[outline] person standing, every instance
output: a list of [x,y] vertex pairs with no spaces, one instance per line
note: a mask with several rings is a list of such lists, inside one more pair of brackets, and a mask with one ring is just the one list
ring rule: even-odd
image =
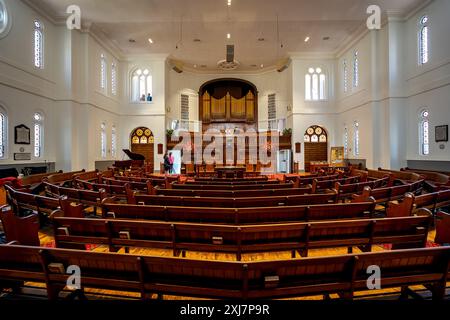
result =
[[164,170],[165,172],[163,173],[167,174],[170,173],[170,161],[169,156],[167,150],[164,155],[163,159],[164,163],[163,161]]
[[169,156],[170,170],[170,174],[174,174],[174,162],[175,160],[173,155],[170,151]]

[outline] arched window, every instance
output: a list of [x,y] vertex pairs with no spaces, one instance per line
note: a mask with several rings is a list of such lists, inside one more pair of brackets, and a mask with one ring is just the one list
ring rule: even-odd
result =
[[1,107],[0,109],[0,159],[5,159],[6,157],[7,143],[7,134],[8,130],[7,117],[6,113]]
[[360,126],[358,121],[355,121],[354,124],[354,154],[355,156],[359,156],[360,154],[360,134],[359,132]]
[[354,52],[353,63],[353,87],[355,87],[355,88],[359,86],[359,52],[357,51]]
[[305,77],[305,99],[308,101],[315,101],[326,100],[326,77],[321,68],[309,68],[308,72]]
[[348,70],[347,61],[348,60],[344,59],[343,64],[343,88],[345,93],[348,92]]
[[107,154],[107,144],[106,129],[106,125],[107,124],[103,123],[101,125],[101,154],[102,158],[106,158]]
[[349,143],[348,139],[349,139],[348,129],[346,125],[344,128],[344,134],[343,138],[344,142],[344,153],[347,158],[348,156],[348,141]]
[[116,126],[114,125],[112,126],[111,137],[111,155],[114,159],[117,155],[117,135]]
[[419,64],[424,65],[422,64],[426,64],[429,60],[429,18],[426,14],[425,16],[421,17],[419,23]]
[[132,76],[132,102],[153,102],[152,81],[152,76],[148,69],[137,69]]
[[111,92],[113,95],[117,95],[117,68],[115,63],[112,63],[111,68]]
[[101,89],[105,90],[106,88],[107,70],[107,63],[106,58],[104,54],[101,54],[100,65],[100,74],[101,72],[100,79],[100,85]]
[[426,156],[430,154],[429,145],[429,124],[430,126],[429,119],[429,114],[428,110],[423,110],[420,115],[419,135],[420,147],[420,151],[421,155]]
[[328,140],[326,131],[323,128],[319,126],[310,126],[305,133],[304,140],[307,143],[327,143]]
[[44,67],[44,61],[43,57],[44,47],[44,41],[43,24],[39,20],[35,20],[34,23],[34,64],[36,68],[43,69]]
[[43,154],[43,117],[41,113],[37,112],[38,113],[35,113],[33,118],[34,122],[34,157],[37,158],[41,158]]
[[132,135],[131,136],[131,143],[135,145],[142,144],[153,144],[154,142],[154,137],[153,133],[150,129],[142,127],[140,127],[133,131]]
[[8,30],[9,21],[9,17],[8,12],[6,8],[5,4],[3,0],[0,0],[0,37],[8,32],[7,28]]

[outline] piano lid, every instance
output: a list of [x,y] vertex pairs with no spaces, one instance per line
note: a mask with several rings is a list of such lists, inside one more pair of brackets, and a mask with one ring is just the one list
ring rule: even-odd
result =
[[143,161],[145,160],[145,156],[142,155],[137,153],[134,153],[127,149],[123,149],[123,151],[131,160],[138,161]]

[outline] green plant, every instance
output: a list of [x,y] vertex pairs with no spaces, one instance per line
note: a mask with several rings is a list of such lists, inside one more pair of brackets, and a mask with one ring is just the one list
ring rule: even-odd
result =
[[167,129],[166,131],[166,135],[171,137],[173,135],[174,131],[173,129]]
[[292,130],[291,128],[287,128],[283,130],[283,136],[291,136],[292,134]]

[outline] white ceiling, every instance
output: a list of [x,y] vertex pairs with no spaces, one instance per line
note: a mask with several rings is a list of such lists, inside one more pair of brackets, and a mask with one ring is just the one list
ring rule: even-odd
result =
[[[232,5],[228,8],[226,0],[28,0],[57,18],[65,16],[66,7],[73,4],[81,6],[83,22],[92,23],[120,48],[123,54],[167,54],[190,67],[197,65],[199,69],[214,70],[219,60],[225,59],[225,44],[235,44],[235,58],[241,63],[240,70],[253,70],[274,65],[278,61],[293,52],[310,53],[318,52],[332,53],[338,49],[364,24],[368,16],[365,11],[370,4],[378,4],[384,12],[391,11],[407,13],[423,2],[422,0],[232,0]],[[303,41],[308,35],[311,39],[307,44]],[[279,22],[279,32],[277,32],[277,15]],[[226,34],[231,33],[231,40],[227,39]],[[154,43],[150,44],[147,38],[152,38]],[[130,43],[128,39],[135,39],[136,43]],[[330,37],[329,41],[324,41],[323,37]],[[263,43],[257,40],[264,37]],[[202,42],[193,42],[198,38]]]

